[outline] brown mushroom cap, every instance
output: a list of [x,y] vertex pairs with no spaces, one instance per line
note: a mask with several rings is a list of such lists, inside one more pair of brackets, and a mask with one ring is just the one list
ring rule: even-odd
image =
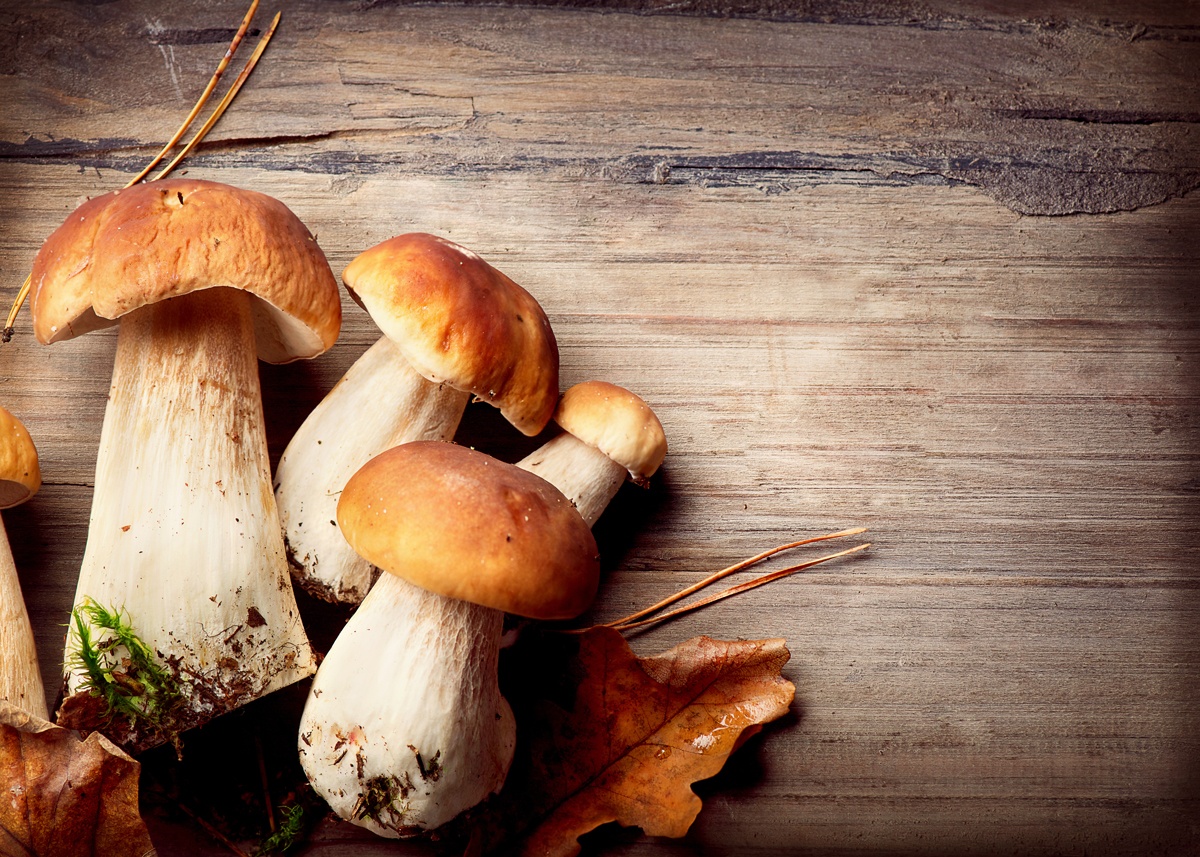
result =
[[548,423],[557,399],[559,358],[556,341],[544,311],[528,292],[473,253],[452,242],[421,232],[394,237],[363,252],[349,264],[341,276],[350,294],[370,314],[383,333],[396,344],[414,369],[430,380],[470,392],[499,408],[505,417],[524,434],[534,436]]
[[342,533],[358,554],[375,566],[432,592],[532,618],[563,619],[578,615],[593,601],[599,577],[598,549],[590,529],[568,499],[539,476],[451,442],[421,441],[396,446],[368,462],[349,480],[340,497],[337,514]]
[[41,484],[41,478],[37,452],[32,440],[24,425],[6,409],[0,406],[0,510],[23,503],[37,492]]
[[563,394],[554,415],[554,420],[565,430],[583,442],[598,449],[627,469],[635,482],[644,483],[660,466],[667,452],[667,443],[661,422],[643,399],[621,387],[604,381],[586,381],[572,387]]
[[85,202],[45,241],[34,262],[32,274],[32,313],[35,336],[45,345],[108,326],[136,308],[210,287],[231,287],[253,294],[259,358],[277,364],[322,353],[336,341],[342,319],[337,283],[325,257],[310,232],[283,203],[263,194],[213,182],[170,178],[108,193]]

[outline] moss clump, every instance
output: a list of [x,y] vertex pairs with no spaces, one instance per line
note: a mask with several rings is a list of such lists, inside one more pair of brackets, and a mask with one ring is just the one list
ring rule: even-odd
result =
[[305,834],[305,813],[302,805],[280,807],[282,821],[277,830],[261,842],[254,852],[254,857],[267,857],[267,855],[284,854],[301,843]]
[[145,725],[161,732],[177,743],[177,732],[172,729],[175,712],[182,699],[177,681],[134,630],[129,616],[124,610],[107,608],[86,597],[72,612],[69,633],[73,640],[67,667],[82,674],[81,689],[103,700],[105,717],[110,721],[118,717],[126,718],[134,726]]

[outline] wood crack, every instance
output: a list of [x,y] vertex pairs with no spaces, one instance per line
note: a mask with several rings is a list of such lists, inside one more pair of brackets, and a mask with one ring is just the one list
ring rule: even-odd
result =
[[[1148,24],[1135,20],[1080,21],[1044,14],[1033,17],[1009,17],[939,11],[926,4],[904,0],[810,0],[801,4],[784,0],[495,0],[490,4],[497,7],[612,12],[646,16],[759,20],[779,23],[865,27],[889,27],[933,32],[944,31],[987,32],[1024,36],[1057,33],[1073,30],[1129,41],[1152,40],[1183,42],[1200,41],[1200,27],[1183,24]],[[426,0],[369,0],[366,8],[420,6]]]
[[[610,158],[515,154],[499,149],[484,156],[473,147],[470,156],[448,136],[442,138],[443,151],[435,155],[415,151],[407,161],[425,175],[484,175],[518,171],[537,174],[581,173],[620,183],[756,189],[770,194],[823,185],[844,185],[864,187],[975,186],[1013,211],[1034,216],[1129,211],[1163,202],[1200,187],[1200,169],[1177,169],[1174,164],[1151,161],[1124,164],[1116,151],[1110,157],[1086,159],[1059,151],[1031,152],[1016,156],[1002,152],[944,153],[939,152],[843,154],[785,151],[756,151],[680,157],[677,153],[639,154]],[[286,148],[298,144],[368,138],[395,140],[464,131],[458,124],[450,129],[353,131],[340,129],[307,134],[288,134],[226,139],[209,143],[192,155],[194,166],[244,167],[365,176],[396,172],[403,168],[394,151],[370,152],[335,147],[301,154]],[[67,161],[80,168],[101,168],[136,173],[144,159],[145,146],[120,138],[86,141],[70,139],[38,140],[31,138],[22,144],[0,143],[0,161],[53,164]]]
[[999,117],[1029,120],[1061,121],[1085,124],[1110,125],[1152,125],[1166,123],[1179,123],[1194,124],[1200,122],[1200,113],[1180,111],[1129,111],[1088,109],[1031,109],[997,110],[993,114]]
[[[145,31],[150,43],[157,46],[188,46],[214,44],[228,44],[236,33],[236,28],[173,28],[150,26]],[[255,27],[247,30],[246,37],[255,40],[262,32],[260,28]]]

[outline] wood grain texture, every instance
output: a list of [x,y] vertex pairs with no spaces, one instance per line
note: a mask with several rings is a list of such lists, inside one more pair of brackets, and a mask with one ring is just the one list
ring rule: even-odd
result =
[[[472,248],[530,290],[545,306],[560,342],[564,386],[594,376],[630,387],[657,409],[671,452],[649,491],[626,487],[596,527],[607,571],[594,618],[610,620],[773,543],[854,525],[871,527],[868,554],[757,591],[633,638],[646,655],[693,636],[787,638],[798,699],[792,716],[750,743],[704,791],[706,810],[681,842],[605,834],[591,847],[605,854],[1185,854],[1200,846],[1199,646],[1200,358],[1198,146],[1200,18],[1181,4],[1031,5],[1009,13],[987,3],[688,4],[678,16],[649,1],[585,9],[444,7],[302,1],[286,4],[280,33],[233,109],[188,166],[190,175],[254,188],[281,198],[314,230],[337,272],[365,247],[405,230],[434,231]],[[122,185],[187,112],[244,9],[229,1],[203,4],[122,2],[0,6],[0,301],[12,297],[41,241],[82,198]],[[110,331],[42,349],[23,327],[0,352],[0,396],[38,442],[45,484],[35,501],[4,513],[51,694],[86,531],[95,457],[115,337]],[[308,411],[378,334],[350,300],[339,345],[311,363],[261,368],[273,461]],[[470,407],[458,438],[515,461],[532,445],[482,405]],[[324,857],[425,852],[375,840],[347,825],[323,825],[304,853]],[[186,822],[156,820],[162,855],[224,854]]]

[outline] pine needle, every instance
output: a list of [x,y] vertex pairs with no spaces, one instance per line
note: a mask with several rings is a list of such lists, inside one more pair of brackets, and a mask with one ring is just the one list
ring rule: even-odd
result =
[[253,0],[226,52],[201,95],[187,117],[173,136],[139,174],[129,181],[124,187],[128,188],[141,181],[156,166],[165,158],[167,154],[182,138],[208,101],[237,50],[247,31],[252,18],[258,7],[260,0]]
[[13,305],[10,309],[5,326],[0,334],[0,343],[6,343],[11,340],[14,330],[14,324],[17,316],[28,295],[31,285],[31,275],[26,275],[22,285],[17,295]]
[[717,601],[742,593],[828,561],[855,553],[869,548],[872,543],[863,543],[852,548],[825,556],[764,575],[747,582],[733,586],[676,610],[639,621],[611,623],[606,626],[624,632],[647,625],[673,618],[709,605]]
[[697,583],[682,590],[657,603],[630,615],[605,624],[605,627],[613,627],[624,626],[664,608],[730,575],[758,564],[768,558],[782,552],[813,543],[860,534],[867,531],[865,526],[796,541],[777,546],[712,574]]
[[171,162],[152,179],[160,180],[172,171],[204,137],[220,118],[233,100],[255,67],[276,30],[282,15],[277,12],[270,27],[260,40],[254,52],[214,111],[189,142]]

